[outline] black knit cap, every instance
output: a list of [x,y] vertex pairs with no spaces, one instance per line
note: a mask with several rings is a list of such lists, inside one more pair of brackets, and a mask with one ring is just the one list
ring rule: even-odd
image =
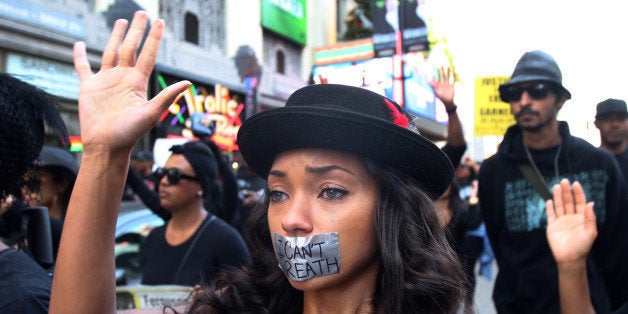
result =
[[571,99],[571,94],[562,84],[562,73],[557,63],[554,58],[545,52],[538,50],[525,52],[517,63],[509,81],[500,85],[499,90],[501,95],[506,89],[511,86],[529,82],[541,81],[551,83],[557,87],[558,91],[568,99]]
[[323,84],[304,87],[293,93],[287,101],[285,107],[268,110],[255,114],[244,122],[238,133],[238,143],[242,156],[256,173],[263,178],[267,177],[276,156],[281,152],[302,148],[323,148],[351,153],[405,173],[415,179],[433,199],[437,198],[450,186],[454,174],[452,164],[448,158],[434,143],[420,135],[413,124],[414,116],[392,101],[378,94],[362,88],[333,84]]
[[603,118],[608,115],[615,114],[620,115],[624,117],[628,116],[627,106],[625,101],[618,99],[609,98],[597,104],[596,110],[596,114],[595,119],[598,120]]
[[189,162],[195,173],[196,177],[198,177],[203,188],[204,194],[205,196],[209,196],[217,178],[218,168],[215,156],[206,144],[196,141],[190,141],[180,145],[173,145],[169,150],[174,154],[181,154]]

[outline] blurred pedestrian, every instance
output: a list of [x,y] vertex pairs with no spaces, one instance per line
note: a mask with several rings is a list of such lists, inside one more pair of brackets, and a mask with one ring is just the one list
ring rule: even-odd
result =
[[39,189],[35,191],[25,190],[24,199],[29,206],[42,206],[47,207],[50,219],[53,253],[54,260],[57,255],[65,216],[75,182],[78,171],[78,164],[72,154],[63,148],[45,145],[41,150],[37,163],[38,167]]
[[[153,167],[155,163],[152,152],[145,150],[141,150],[132,155],[129,171],[131,174],[127,180],[122,200],[127,201],[141,200],[141,196],[137,195],[133,187],[142,182],[149,190],[155,190],[156,186],[156,181],[153,174]],[[136,178],[137,176],[138,182],[133,182]]]
[[238,167],[236,173],[238,192],[238,204],[236,212],[234,215],[234,221],[233,225],[242,233],[246,221],[249,217],[254,207],[258,205],[263,200],[264,192],[267,186],[266,181],[255,173],[250,167],[238,151],[234,159],[238,163]]
[[596,148],[585,141],[570,134],[567,122],[557,120],[558,112],[572,95],[562,84],[562,74],[555,60],[545,52],[536,50],[524,53],[516,65],[510,80],[500,85],[499,89],[501,100],[508,103],[517,123],[508,129],[495,155],[483,161],[479,178],[479,198],[486,227],[499,268],[494,288],[493,298],[497,311],[501,313],[560,313],[556,266],[546,238],[545,200],[551,198],[549,186],[557,183],[563,178],[581,182],[585,191],[595,203],[600,235],[593,247],[594,271],[589,273],[592,300],[598,312],[610,311],[609,300],[614,306],[627,297],[628,269],[622,264],[628,254],[627,215],[620,212],[627,207],[625,195],[626,191],[617,164],[610,153]]
[[[477,202],[471,203],[460,197],[460,183],[455,176],[452,184],[435,202],[438,212],[441,225],[445,227],[448,241],[456,253],[466,273],[465,285],[467,298],[472,301],[475,282],[474,266],[476,260],[466,243],[467,232],[478,228],[481,223],[481,214]],[[434,81],[430,82],[435,94],[444,106],[448,116],[446,144],[441,148],[451,161],[455,170],[461,166],[461,160],[467,148],[467,144],[463,133],[461,121],[457,111],[457,106],[454,102],[455,94],[455,76],[453,70],[448,67],[441,67],[438,72],[438,76]]]
[[34,257],[10,247],[3,242],[15,234],[20,234],[19,242],[23,242],[26,236],[23,232],[40,232],[44,230],[23,230],[23,210],[25,205],[20,201],[22,188],[37,189],[37,168],[36,161],[44,143],[46,125],[51,130],[57,131],[67,143],[67,131],[53,100],[46,92],[5,73],[0,73],[0,112],[4,113],[0,117],[0,175],[0,238],[4,241],[0,242],[0,313],[47,313],[50,299],[51,279],[49,272],[37,264]]
[[626,143],[628,139],[628,112],[626,102],[622,100],[618,99],[609,98],[597,104],[594,125],[599,129],[601,142],[601,147],[610,151],[616,158],[622,171],[625,181],[628,182],[628,144]]
[[146,240],[145,246],[146,262],[142,277],[142,284],[155,285],[174,284],[192,286],[204,283],[209,283],[220,268],[226,266],[250,266],[249,251],[239,233],[226,222],[204,208],[204,198],[213,201],[221,194],[216,192],[217,187],[218,165],[212,152],[203,142],[191,141],[184,144],[171,146],[171,154],[163,168],[156,169],[155,176],[158,180],[158,189],[161,206],[172,215],[165,225],[152,230]]
[[78,171],[78,164],[73,155],[64,148],[49,146],[44,146],[41,151],[37,162],[38,168],[38,175],[40,182],[39,191],[26,191],[31,193],[30,197],[26,198],[30,206],[44,206],[48,208],[49,216],[54,219],[63,220],[65,216]]
[[469,156],[465,156],[456,169],[455,175],[460,184],[460,198],[467,200],[471,197],[471,190],[475,180],[477,184],[477,181],[480,167],[479,163],[474,160]]
[[156,181],[153,174],[153,168],[155,163],[152,152],[145,150],[141,150],[134,154],[131,160],[131,166],[134,170],[138,172],[139,174],[144,180],[146,184],[149,188],[154,189]]
[[220,186],[221,196],[219,200],[218,205],[214,210],[214,214],[230,224],[235,226],[233,223],[237,206],[238,206],[238,189],[236,175],[228,162],[226,157],[222,155],[222,150],[212,141],[210,137],[205,136],[200,138],[200,141],[210,148],[216,160],[218,171],[218,182]]
[[[479,270],[477,274],[482,276],[489,281],[493,281],[493,266],[494,256],[482,217],[480,213],[479,223],[475,228],[466,231],[464,238],[464,248],[467,255],[467,263],[465,266],[469,276],[473,280],[472,285],[472,293],[475,288],[476,266],[479,262]],[[459,193],[460,199],[470,207],[476,206],[479,214],[481,210],[478,197],[478,177],[480,164],[474,160],[470,156],[466,156],[456,169],[456,178],[460,184]]]

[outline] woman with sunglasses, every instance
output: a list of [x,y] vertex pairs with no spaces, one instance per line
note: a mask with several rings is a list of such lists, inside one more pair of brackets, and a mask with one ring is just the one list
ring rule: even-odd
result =
[[[216,159],[216,163],[218,167],[219,181],[220,188],[214,189],[215,194],[210,198],[205,198],[204,206],[206,210],[216,215],[220,218],[231,223],[233,219],[233,215],[237,200],[237,184],[235,176],[231,168],[220,155],[220,149],[208,138],[205,139],[201,138],[200,142],[208,146]],[[150,210],[167,222],[171,217],[171,213],[161,206],[158,193],[155,191],[159,184],[156,184],[155,189],[151,189],[145,182],[145,180],[137,171],[130,167],[127,177],[126,182],[131,189]]]
[[[284,107],[263,112],[246,120],[239,132],[238,140],[242,154],[252,169],[268,181],[268,192],[264,203],[256,208],[248,221],[253,261],[251,270],[234,270],[215,279],[210,287],[197,289],[189,312],[278,313],[348,312],[353,313],[458,313],[464,298],[464,273],[440,226],[433,202],[451,183],[454,174],[451,162],[438,147],[418,133],[409,114],[385,97],[360,88],[325,84],[306,87],[294,93]],[[155,123],[177,94],[189,86],[189,82],[178,83],[164,90],[152,100],[146,101],[146,82],[153,66],[163,29],[163,21],[155,20],[138,58],[134,56],[148,19],[145,13],[137,13],[125,37],[125,22],[117,21],[104,53],[101,71],[92,75],[86,56],[84,43],[75,45],[75,62],[80,81],[81,134],[84,140],[85,151],[63,238],[51,301],[51,312],[115,312],[113,252],[113,235],[118,207],[132,146]],[[198,176],[187,168],[181,168],[185,175]],[[94,206],[86,206],[93,196],[97,202]],[[90,175],[97,175],[99,182],[95,182]]]
[[208,282],[212,279],[219,268],[225,266],[248,266],[250,262],[248,249],[239,233],[232,227],[202,206],[206,202],[216,202],[219,195],[217,182],[218,166],[211,150],[203,143],[192,141],[181,145],[173,145],[170,150],[172,154],[162,168],[157,169],[155,176],[157,180],[160,206],[172,215],[165,225],[152,230],[146,240],[145,246],[146,262],[142,277],[142,284],[151,285],[173,284],[191,286]]

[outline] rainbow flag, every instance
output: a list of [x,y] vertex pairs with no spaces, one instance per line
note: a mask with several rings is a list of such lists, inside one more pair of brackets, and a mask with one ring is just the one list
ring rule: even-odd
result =
[[69,136],[70,143],[70,147],[69,151],[72,152],[82,152],[83,150],[83,144],[81,141],[81,140],[80,136]]

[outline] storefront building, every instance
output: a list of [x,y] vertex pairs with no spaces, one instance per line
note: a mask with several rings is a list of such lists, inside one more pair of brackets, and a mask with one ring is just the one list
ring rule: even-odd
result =
[[[395,99],[394,77],[393,73],[395,69],[392,56],[377,57],[373,45],[373,40],[369,38],[329,46],[319,47],[315,49],[314,65],[312,71],[312,80],[314,84],[333,83],[361,87],[378,93],[391,99]],[[403,106],[417,117],[414,123],[423,135],[434,141],[441,141],[445,139],[448,119],[444,107],[440,101],[434,94],[429,82],[434,72],[435,65],[429,60],[428,53],[424,51],[408,52],[403,56],[404,68],[403,80],[404,84]]]
[[[47,92],[55,97],[59,106],[58,108],[67,127],[70,135],[79,135],[78,114],[78,78],[73,66],[72,48],[75,41],[87,41],[88,32],[95,29],[97,25],[86,22],[87,8],[84,1],[72,1],[71,7],[55,1],[22,1],[0,0],[0,72],[8,73]],[[91,50],[88,55],[93,65],[98,66],[98,51]],[[53,136],[47,140],[51,144],[60,144],[58,139]],[[97,47],[101,46],[93,41],[87,42]],[[98,36],[93,36],[92,39],[99,40]]]
[[232,152],[238,149],[236,141],[237,133],[247,114],[245,103],[246,99],[246,92],[241,86],[228,86],[223,83],[211,80],[201,76],[179,70],[163,65],[157,64],[151,76],[149,87],[149,97],[154,97],[166,87],[181,80],[188,80],[193,83],[186,91],[179,95],[168,109],[161,116],[157,125],[151,132],[150,147],[154,146],[155,140],[163,138],[196,138],[211,139],[221,149],[226,152]]

